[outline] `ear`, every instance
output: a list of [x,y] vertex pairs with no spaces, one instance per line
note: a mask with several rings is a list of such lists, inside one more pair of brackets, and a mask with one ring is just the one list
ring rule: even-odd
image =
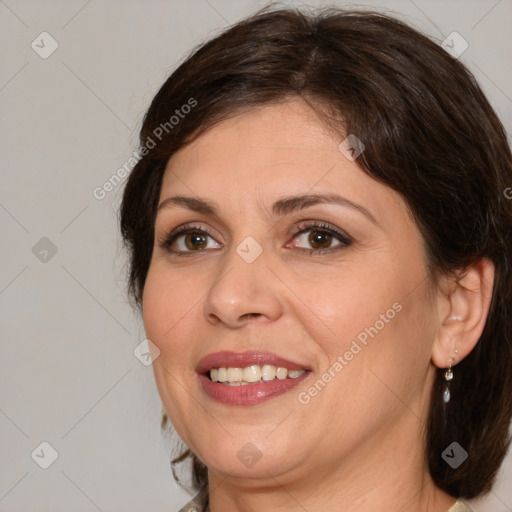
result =
[[439,327],[432,350],[432,362],[439,368],[449,368],[450,362],[454,366],[468,355],[476,345],[483,331],[487,318],[492,295],[495,273],[494,265],[489,259],[483,258],[454,277],[446,278],[440,286],[440,290],[437,298],[438,308]]

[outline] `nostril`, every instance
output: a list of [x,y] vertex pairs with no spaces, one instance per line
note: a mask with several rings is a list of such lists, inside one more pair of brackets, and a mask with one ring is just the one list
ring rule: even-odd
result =
[[218,325],[221,321],[219,317],[218,317],[214,314],[210,313],[207,317],[208,321],[213,325]]

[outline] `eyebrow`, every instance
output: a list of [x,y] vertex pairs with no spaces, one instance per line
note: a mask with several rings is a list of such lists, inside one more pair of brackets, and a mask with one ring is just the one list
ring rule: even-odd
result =
[[[380,225],[374,215],[368,210],[362,206],[342,196],[335,194],[311,194],[309,195],[287,196],[276,201],[272,206],[272,212],[274,215],[281,216],[295,212],[319,204],[335,204],[350,208],[363,214],[376,225]],[[203,199],[184,196],[173,196],[167,198],[160,203],[158,207],[158,211],[175,206],[182,207],[200,213],[219,217],[219,212],[215,204]]]

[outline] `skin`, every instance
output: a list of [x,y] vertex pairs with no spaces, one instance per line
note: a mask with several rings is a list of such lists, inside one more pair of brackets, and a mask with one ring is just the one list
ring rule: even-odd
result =
[[[209,468],[210,511],[315,511],[446,512],[456,500],[433,485],[424,461],[423,430],[436,366],[447,368],[452,356],[456,379],[456,364],[472,350],[484,328],[493,282],[493,265],[484,259],[461,275],[459,284],[446,276],[434,290],[427,277],[423,239],[402,198],[390,188],[374,180],[337,148],[343,139],[332,134],[305,102],[295,99],[284,103],[264,106],[223,121],[171,157],[164,176],[160,201],[175,195],[201,198],[217,205],[218,216],[196,212],[178,205],[160,208],[155,223],[155,245],[143,297],[143,317],[147,335],[161,352],[153,364],[157,386],[167,413],[181,438]],[[311,367],[309,377],[292,391],[259,405],[245,407],[224,405],[211,400],[202,389],[195,368],[202,356],[222,350],[242,351],[262,349]],[[379,331],[308,404],[298,402],[298,393],[305,392],[349,349],[359,333],[372,326],[397,302],[402,308]],[[334,204],[320,204],[280,216],[273,215],[271,205],[285,195],[336,193],[367,209],[378,223],[355,209]],[[325,246],[340,249],[311,256],[310,232],[293,237],[302,221],[326,222],[354,239],[349,246],[329,237]],[[176,255],[159,244],[173,229],[191,223],[209,231],[202,250],[186,247],[186,234],[175,241],[173,249],[189,250],[189,256]],[[235,250],[248,235],[254,238],[264,251],[253,263],[247,263]],[[236,454],[250,441],[262,456],[251,468],[244,465]]]

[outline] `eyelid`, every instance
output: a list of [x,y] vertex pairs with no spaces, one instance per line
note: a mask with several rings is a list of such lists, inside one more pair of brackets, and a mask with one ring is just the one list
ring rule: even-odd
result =
[[[292,243],[288,242],[284,247],[289,248],[305,253],[310,256],[323,255],[327,255],[339,252],[350,247],[354,243],[354,239],[345,232],[334,226],[323,221],[305,221],[300,224],[292,234]],[[290,245],[295,243],[294,240],[300,235],[304,236],[303,234],[310,231],[315,231],[328,233],[339,243],[331,247],[317,249],[304,247],[292,246]]]
[[307,220],[299,223],[291,234],[292,237],[295,237],[299,234],[315,229],[319,231],[324,231],[328,232],[337,237],[343,242],[348,244],[354,241],[352,237],[345,232],[341,230],[333,225],[324,221],[312,220]]
[[209,229],[194,223],[181,225],[174,229],[169,233],[163,233],[161,237],[159,237],[157,241],[159,246],[163,249],[169,252],[174,253],[180,253],[187,252],[185,253],[202,252],[200,251],[171,251],[170,249],[171,245],[175,242],[178,237],[191,232],[199,232],[204,233],[218,243],[222,245],[222,243],[217,241],[215,237]]
[[[300,234],[313,230],[322,231],[329,233],[340,242],[339,246],[332,247],[324,249],[318,249],[298,247],[296,249],[305,251],[311,254],[316,254],[332,252],[340,248],[346,247],[350,245],[354,242],[353,238],[345,232],[325,221],[313,220],[308,220],[297,223],[288,236],[294,239]],[[203,253],[208,252],[212,249],[205,249],[194,251],[177,251],[170,248],[177,239],[183,235],[196,232],[203,233],[222,246],[223,244],[217,241],[215,237],[208,228],[192,223],[182,225],[174,229],[169,234],[163,234],[157,241],[159,246],[163,249],[172,254],[179,255],[190,255],[196,253]],[[290,243],[286,242],[285,247]]]

